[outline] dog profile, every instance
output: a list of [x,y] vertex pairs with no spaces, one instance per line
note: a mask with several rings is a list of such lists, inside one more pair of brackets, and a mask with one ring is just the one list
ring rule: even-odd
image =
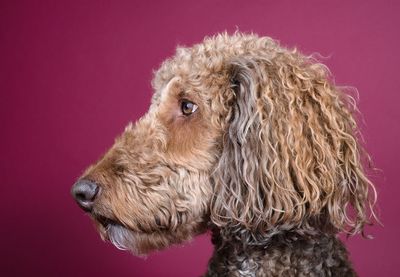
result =
[[190,48],[178,47],[175,56],[166,60],[155,74],[152,84],[154,91],[149,111],[134,124],[130,123],[104,156],[86,170],[72,188],[72,194],[78,203],[93,219],[102,238],[108,240],[120,249],[128,249],[138,256],[189,240],[211,229],[215,249],[205,276],[355,276],[346,249],[337,236],[341,232],[359,234],[374,218],[373,207],[376,197],[374,186],[366,175],[363,164],[368,157],[359,142],[359,133],[354,113],[356,109],[353,98],[346,93],[346,89],[335,85],[327,68],[312,57],[305,56],[294,49],[287,49],[271,38],[237,32],[233,35],[221,34],[208,38]]

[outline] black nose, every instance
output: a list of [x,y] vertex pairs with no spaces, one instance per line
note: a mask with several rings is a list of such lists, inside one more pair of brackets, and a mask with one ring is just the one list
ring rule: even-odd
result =
[[71,192],[72,195],[81,208],[85,210],[86,211],[91,211],[93,207],[93,203],[99,190],[99,187],[93,182],[88,180],[82,179],[73,185]]

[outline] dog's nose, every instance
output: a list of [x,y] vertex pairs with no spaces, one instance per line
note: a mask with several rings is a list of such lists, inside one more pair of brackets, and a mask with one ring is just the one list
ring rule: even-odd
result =
[[88,180],[82,179],[81,179],[73,185],[71,192],[72,195],[81,208],[85,210],[86,211],[91,211],[93,207],[93,203],[96,196],[98,194],[99,188],[94,182]]

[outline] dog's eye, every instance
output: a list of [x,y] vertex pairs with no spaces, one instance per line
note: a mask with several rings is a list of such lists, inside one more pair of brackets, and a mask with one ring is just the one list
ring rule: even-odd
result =
[[190,101],[185,100],[181,102],[181,110],[184,115],[189,115],[195,112],[198,108],[198,106]]

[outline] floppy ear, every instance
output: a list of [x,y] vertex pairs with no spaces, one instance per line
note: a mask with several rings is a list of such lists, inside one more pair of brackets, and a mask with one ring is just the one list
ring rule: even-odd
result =
[[357,232],[362,230],[365,223],[369,223],[369,188],[375,193],[373,186],[364,173],[360,156],[363,152],[356,139],[357,126],[351,112],[351,100],[331,83],[326,68],[295,52],[279,54],[271,60],[248,57],[235,60],[229,64],[230,80],[235,100],[231,108],[230,119],[223,140],[223,147],[221,157],[214,174],[215,190],[211,208],[211,220],[219,227],[240,226],[252,231],[265,232],[280,225],[291,226],[314,225],[325,230]]

